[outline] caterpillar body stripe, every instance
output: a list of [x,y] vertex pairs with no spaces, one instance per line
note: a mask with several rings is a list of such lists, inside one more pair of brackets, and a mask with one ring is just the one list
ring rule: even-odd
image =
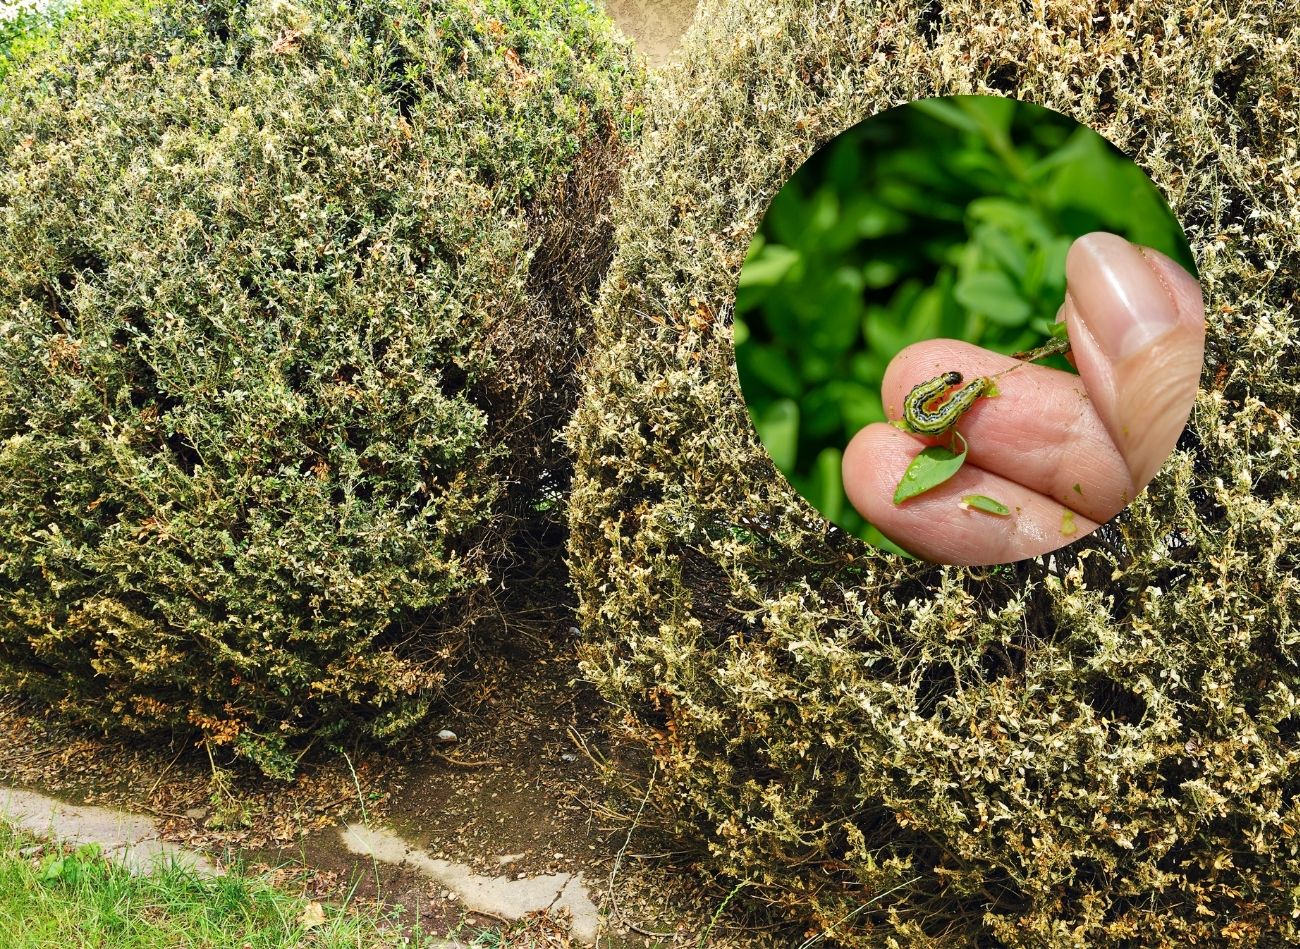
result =
[[979,377],[958,390],[942,403],[937,402],[951,387],[962,384],[963,376],[960,372],[949,371],[919,384],[910,391],[904,402],[903,421],[908,431],[925,435],[940,435],[952,428],[966,411],[994,385],[989,377]]

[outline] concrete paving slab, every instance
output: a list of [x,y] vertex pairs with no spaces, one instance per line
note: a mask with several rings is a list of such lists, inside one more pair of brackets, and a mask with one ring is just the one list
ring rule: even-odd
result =
[[13,788],[0,788],[0,815],[17,827],[36,836],[81,844],[99,844],[105,856],[120,862],[136,873],[145,872],[157,866],[160,861],[174,861],[204,876],[221,875],[219,868],[202,855],[160,838],[156,823],[151,817],[103,807],[72,805],[33,791]]
[[502,876],[492,877],[478,874],[463,864],[431,857],[390,830],[359,824],[350,824],[340,829],[344,845],[353,853],[391,864],[412,866],[457,894],[467,908],[509,920],[516,920],[533,911],[565,909],[569,912],[572,936],[577,940],[590,945],[595,944],[599,928],[599,911],[591,899],[581,873],[559,873],[516,879]]

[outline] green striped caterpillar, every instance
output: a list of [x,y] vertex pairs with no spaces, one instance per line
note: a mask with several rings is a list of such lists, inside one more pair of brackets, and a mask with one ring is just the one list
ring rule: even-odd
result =
[[949,371],[919,384],[912,389],[904,401],[903,418],[897,425],[904,430],[923,435],[940,435],[952,428],[981,396],[996,394],[993,379],[980,376],[960,389],[939,405],[938,401],[951,387],[962,384],[963,376],[960,372]]

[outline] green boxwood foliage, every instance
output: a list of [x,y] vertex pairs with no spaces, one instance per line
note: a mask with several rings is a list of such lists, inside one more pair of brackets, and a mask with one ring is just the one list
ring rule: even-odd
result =
[[0,78],[8,70],[9,64],[14,55],[22,56],[25,50],[46,40],[49,29],[64,15],[65,3],[43,4],[33,0],[0,0]]
[[581,296],[608,263],[609,229],[602,215],[637,79],[606,18],[583,0],[349,0],[158,0],[145,4],[91,1],[58,31],[57,41],[18,58],[0,88],[0,684],[96,724],[193,730],[282,776],[305,741],[361,735],[390,740],[408,731],[438,694],[489,603],[517,523],[557,490],[568,462],[553,436],[571,409]]
[[[790,923],[781,946],[1083,946],[1294,945],[1300,938],[1300,585],[1297,568],[1300,247],[1294,134],[1300,15],[1264,1],[1096,6],[1091,0],[946,0],[942,3],[779,0],[704,0],[682,57],[646,103],[647,129],[615,212],[619,252],[603,289],[585,393],[568,435],[579,456],[570,510],[572,567],[586,633],[584,670],[617,709],[613,723],[648,753],[647,773],[610,774],[635,793],[629,811],[675,835],[737,898]],[[1207,294],[1207,368],[1188,434],[1150,488],[1115,522],[1064,552],[1006,567],[976,570],[904,562],[826,525],[778,475],[753,433],[735,378],[731,325],[738,276],[760,218],[786,179],[820,146],[864,117],[912,98],[996,92],[1039,103],[1090,125],[1134,158],[1164,192],[1185,229]]]

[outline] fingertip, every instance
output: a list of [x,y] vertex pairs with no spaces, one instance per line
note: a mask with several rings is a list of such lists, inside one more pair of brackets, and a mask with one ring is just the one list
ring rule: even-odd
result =
[[1104,232],[1093,232],[1076,239],[1070,248],[1066,259],[1067,292],[1077,313],[1109,360],[1116,362],[1133,357],[1179,325],[1181,319],[1167,280],[1150,263],[1139,247],[1116,235]]
[[[1134,496],[1145,487],[1175,447],[1191,408],[1203,363],[1205,326],[1203,301],[1199,284],[1188,272],[1164,254],[1111,235],[1090,235],[1075,242],[1083,248],[1072,260],[1064,312],[1070,334],[1072,355],[1091,399],[1129,471]],[[1133,343],[1132,326],[1157,317],[1163,328]]]
[[1164,286],[1173,302],[1180,321],[1184,326],[1204,331],[1205,315],[1203,290],[1198,280],[1177,262],[1158,250],[1142,245],[1135,245]]

